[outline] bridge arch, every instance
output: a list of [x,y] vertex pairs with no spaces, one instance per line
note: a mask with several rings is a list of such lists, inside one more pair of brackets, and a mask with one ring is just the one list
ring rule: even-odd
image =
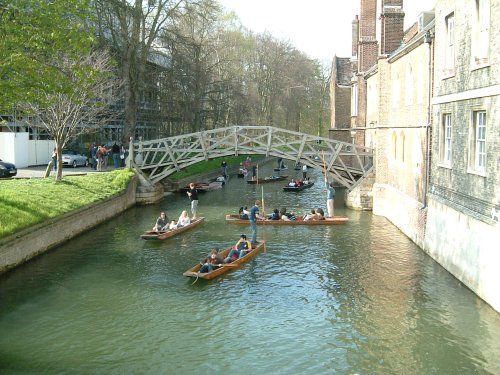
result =
[[368,147],[364,147],[331,139],[268,126],[233,126],[154,140],[131,142],[130,148],[131,154],[131,165],[138,170],[151,182],[155,183],[184,168],[199,162],[219,157],[257,154],[286,159],[321,170],[328,176],[329,180],[333,180],[350,190],[357,186],[373,169],[373,150]]

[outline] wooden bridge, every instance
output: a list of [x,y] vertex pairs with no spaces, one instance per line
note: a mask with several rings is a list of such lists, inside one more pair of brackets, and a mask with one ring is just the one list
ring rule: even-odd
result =
[[357,146],[353,144],[268,126],[234,126],[155,140],[132,142],[130,146],[131,159],[131,166],[140,171],[150,182],[155,183],[184,168],[199,162],[221,157],[256,154],[286,159],[321,170],[327,175],[329,180],[333,180],[350,190],[357,186],[373,169],[373,150],[367,147]]

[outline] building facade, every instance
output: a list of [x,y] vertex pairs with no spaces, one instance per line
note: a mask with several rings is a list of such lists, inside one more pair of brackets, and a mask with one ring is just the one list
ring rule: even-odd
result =
[[500,16],[500,0],[438,0],[435,9],[435,48],[432,140],[430,184],[427,197],[428,201],[426,232],[424,249],[450,272],[498,311],[500,311],[500,274],[498,270],[500,259],[498,248],[500,237],[499,211],[500,207],[500,28],[497,21]]
[[375,214],[386,217],[416,243],[423,248],[426,215],[425,206],[425,194],[429,173],[428,154],[431,116],[430,107],[432,76],[432,35],[434,31],[432,17],[425,23],[421,22],[419,27],[412,27],[402,36],[399,48],[391,54],[380,55],[376,66],[366,73],[364,77],[367,83],[366,110],[366,144],[375,148],[375,157],[376,175],[373,187],[373,210]]
[[[437,0],[435,9],[423,12],[409,29],[402,31],[403,1],[375,0],[361,0],[361,17],[353,23],[353,47],[357,52],[351,75],[351,134],[355,143],[375,148],[375,175],[372,188],[374,214],[385,216],[434,259],[496,310],[500,312],[500,273],[496,270],[500,264],[500,254],[495,248],[500,241],[500,52],[499,25],[494,22],[500,15],[500,0]],[[378,31],[379,48],[376,60],[370,66],[366,59],[375,44],[369,35],[375,18],[379,20]],[[361,194],[354,191],[348,194],[348,201]]]

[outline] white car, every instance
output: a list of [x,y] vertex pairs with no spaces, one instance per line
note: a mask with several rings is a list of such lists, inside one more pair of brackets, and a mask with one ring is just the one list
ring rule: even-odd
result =
[[80,154],[68,153],[63,153],[62,156],[62,162],[63,166],[71,166],[75,168],[78,166],[88,166],[89,164],[88,158],[85,156]]

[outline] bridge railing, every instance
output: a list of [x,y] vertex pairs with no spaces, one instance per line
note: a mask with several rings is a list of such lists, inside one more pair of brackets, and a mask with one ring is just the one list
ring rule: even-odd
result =
[[273,127],[261,126],[234,126],[153,140],[133,142],[131,146],[132,162],[136,168],[140,169],[152,182],[157,182],[186,167],[202,161],[225,156],[259,154],[291,160],[295,163],[305,164],[310,167],[323,170],[329,179],[333,179],[349,189],[355,187],[373,168],[373,149],[330,139]]

